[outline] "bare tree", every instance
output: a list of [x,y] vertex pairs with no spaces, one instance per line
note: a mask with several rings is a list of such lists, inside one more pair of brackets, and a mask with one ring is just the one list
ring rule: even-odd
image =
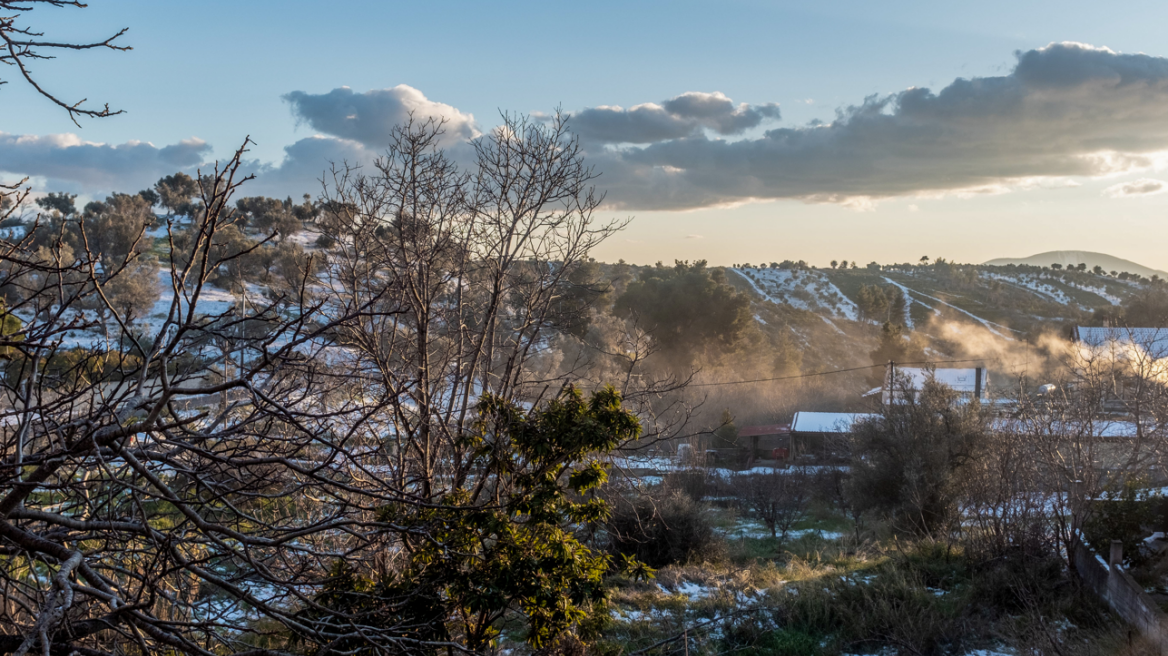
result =
[[[199,299],[209,281],[238,254],[215,248],[218,233],[233,224],[226,200],[241,181],[237,176],[242,149],[203,194],[205,208],[184,254],[169,257],[168,316],[150,333],[134,332],[124,311],[105,292],[136,272],[133,253],[120,264],[62,243],[30,253],[26,242],[0,244],[6,287],[19,290],[6,313],[23,321],[21,331],[3,336],[3,345],[12,355],[4,376],[0,426],[0,547],[5,551],[0,586],[2,624],[17,631],[0,636],[0,653],[44,652],[121,653],[128,648],[147,653],[160,649],[199,654],[239,650],[238,636],[251,618],[266,617],[314,641],[322,638],[295,618],[295,600],[306,602],[340,548],[336,532],[363,522],[349,507],[299,503],[308,495],[325,500],[352,483],[351,462],[330,423],[345,411],[324,409],[321,380],[331,380],[321,338],[331,325],[307,323],[317,309],[283,297],[261,305],[208,312]],[[93,295],[105,300],[111,320],[101,327],[81,306]],[[103,328],[111,337],[76,341],[88,327]],[[234,369],[215,368],[227,355],[234,360]],[[30,578],[26,573],[43,570],[52,574]]]
[[802,468],[775,469],[762,473],[746,473],[734,475],[730,483],[740,502],[751,516],[763,522],[770,531],[772,538],[786,539],[788,532],[800,521],[806,517],[811,494],[811,478]]
[[[110,110],[108,103],[98,110],[82,107],[86,99],[74,102],[65,101],[56,93],[48,90],[37,80],[31,69],[31,62],[54,59],[57,53],[68,50],[81,51],[104,49],[123,51],[131,48],[114,43],[129,29],[125,27],[112,36],[100,41],[90,42],[57,41],[46,39],[45,34],[22,22],[37,7],[67,7],[84,8],[88,6],[77,0],[0,0],[0,64],[15,67],[21,77],[38,93],[57,106],[64,108],[75,125],[79,116],[99,118],[120,114],[124,110]],[[27,177],[14,183],[0,183],[0,220],[8,219],[27,198],[31,190],[23,187]],[[8,80],[0,78],[0,86],[7,84]]]
[[1061,370],[1041,395],[1028,388],[1026,380],[1020,381],[1017,416],[1002,427],[1030,445],[1041,468],[1041,479],[1059,529],[1058,536],[1068,558],[1079,539],[1078,531],[1091,516],[1094,501],[1107,491],[1117,491],[1131,481],[1163,477],[1168,450],[1168,356],[1164,346],[1168,331],[1114,328],[1111,337],[1096,344],[1077,343],[1068,347]]
[[358,354],[359,370],[372,377],[373,389],[396,408],[393,421],[400,454],[413,456],[420,471],[399,473],[406,479],[418,481],[423,496],[429,498],[440,475],[463,481],[471,472],[461,465],[442,472],[440,462],[459,463],[457,435],[470,417],[474,400],[484,393],[533,401],[550,382],[527,380],[527,364],[543,347],[554,302],[569,268],[621,225],[594,222],[592,215],[601,200],[590,185],[593,173],[583,165],[578,145],[568,135],[563,119],[547,125],[506,117],[503,126],[475,143],[479,169],[467,175],[435,147],[442,128],[435,122],[407,125],[398,130],[387,156],[375,164],[376,175],[364,176],[353,170],[338,170],[324,203],[323,231],[338,238],[333,264],[319,284],[345,303],[337,311],[365,302],[376,302],[382,311],[339,329],[339,342]]
[[[106,103],[100,110],[82,107],[86,99],[74,102],[63,101],[56,93],[49,91],[35,78],[31,69],[31,62],[54,59],[62,51],[69,50],[80,51],[102,49],[125,51],[132,48],[114,43],[129,30],[125,27],[113,35],[100,41],[84,42],[55,41],[47,38],[44,33],[22,23],[28,14],[40,7],[63,7],[86,8],[87,4],[74,0],[0,0],[0,40],[4,41],[0,49],[0,63],[15,67],[21,77],[42,96],[67,111],[70,118],[76,125],[78,117],[83,116],[99,118],[120,114],[124,110],[111,110]],[[0,84],[6,84],[6,80],[0,79]]]
[[[572,266],[621,225],[593,220],[599,196],[562,119],[548,124],[512,119],[476,144],[480,165],[464,174],[436,147],[439,124],[404,126],[370,176],[340,168],[320,205],[319,227],[337,238],[328,260],[317,265],[295,252],[265,298],[243,291],[234,303],[207,303],[208,286],[265,245],[237,240],[243,217],[229,200],[240,186],[242,149],[212,176],[200,176],[200,210],[181,229],[169,221],[163,264],[165,318],[142,325],[111,292],[137,275],[142,249],[134,246],[101,256],[86,238],[70,242],[70,229],[84,230],[83,218],[61,223],[56,234],[0,244],[0,269],[18,331],[0,330],[0,352],[11,354],[0,389],[0,622],[0,653],[282,653],[362,649],[377,655],[429,649],[478,650],[495,637],[499,620],[509,614],[531,624],[533,642],[582,620],[596,596],[603,565],[572,537],[572,525],[594,522],[604,507],[587,500],[588,491],[604,479],[603,452],[638,438],[637,422],[622,411],[620,392],[605,388],[588,397],[570,390],[570,376],[540,379],[528,367],[554,330],[555,301]],[[540,571],[512,576],[497,568],[501,560]],[[106,322],[87,309],[94,301],[105,305]]]

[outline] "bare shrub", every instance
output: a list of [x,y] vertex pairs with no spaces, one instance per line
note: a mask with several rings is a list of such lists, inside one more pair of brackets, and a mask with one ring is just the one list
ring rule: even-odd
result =
[[812,490],[812,477],[803,469],[774,469],[765,473],[736,474],[731,479],[731,486],[743,507],[749,515],[764,523],[770,531],[772,538],[786,539],[787,534],[795,524],[806,517]]
[[701,501],[712,494],[717,488],[717,480],[704,468],[695,467],[669,472],[663,478],[663,487],[670,492],[681,492],[695,501]]

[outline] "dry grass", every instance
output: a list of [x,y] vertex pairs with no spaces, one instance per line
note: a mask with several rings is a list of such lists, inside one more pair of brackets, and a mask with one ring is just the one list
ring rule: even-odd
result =
[[[733,653],[748,656],[800,654],[877,654],[962,655],[981,649],[1020,654],[1057,654],[1061,656],[1143,656],[1149,649],[1137,636],[1128,641],[1127,629],[1094,600],[1082,597],[1062,569],[1035,567],[1030,577],[1004,566],[979,566],[958,549],[935,544],[899,542],[867,545],[822,544],[801,553],[786,552],[771,560],[674,565],[661,569],[654,581],[635,583],[623,581],[612,598],[618,612],[593,652],[630,653],[675,636],[686,636],[652,652],[663,654],[688,653],[693,656]],[[1008,613],[984,601],[1016,598]]]

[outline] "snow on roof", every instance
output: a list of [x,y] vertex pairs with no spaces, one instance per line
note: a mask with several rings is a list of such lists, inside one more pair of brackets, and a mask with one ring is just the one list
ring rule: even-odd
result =
[[[994,421],[993,426],[996,431],[1012,432],[1028,434],[1072,436],[1120,439],[1133,439],[1139,437],[1140,433],[1138,426],[1132,421],[1108,420],[1089,422],[1072,422],[1032,423],[1013,418],[1003,418]],[[1144,430],[1153,430],[1150,426]]]
[[1168,356],[1168,329],[1162,328],[1138,327],[1086,327],[1080,326],[1075,328],[1075,337],[1077,341],[1090,347],[1099,348],[1118,346],[1122,347],[1134,345],[1142,348],[1150,355],[1158,359]]
[[[937,382],[946,385],[956,391],[974,393],[977,389],[977,368],[947,368],[931,370],[923,368],[897,367],[895,372],[898,377],[906,376],[910,379],[912,389],[922,389],[925,382],[931,378]],[[983,374],[981,390],[985,390],[987,385]]]
[[791,432],[836,433],[845,433],[850,431],[853,424],[859,421],[879,416],[874,414],[858,413],[801,412],[796,412],[791,425]]

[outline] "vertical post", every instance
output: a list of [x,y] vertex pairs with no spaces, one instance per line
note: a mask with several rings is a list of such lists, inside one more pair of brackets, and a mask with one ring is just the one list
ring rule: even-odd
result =
[[1073,537],[1078,541],[1078,533],[1081,528],[1080,523],[1080,512],[1085,496],[1085,484],[1081,479],[1077,479],[1072,482],[1070,491],[1071,515]]
[[895,402],[895,363],[893,360],[889,360],[887,366],[886,379],[885,383],[888,395],[886,402],[887,404],[891,404]]
[[1123,559],[1123,543],[1119,540],[1112,540],[1111,543],[1109,564],[1113,567],[1122,567]]
[[975,383],[974,398],[980,402],[982,394],[982,378],[983,368],[978,366],[975,370]]

